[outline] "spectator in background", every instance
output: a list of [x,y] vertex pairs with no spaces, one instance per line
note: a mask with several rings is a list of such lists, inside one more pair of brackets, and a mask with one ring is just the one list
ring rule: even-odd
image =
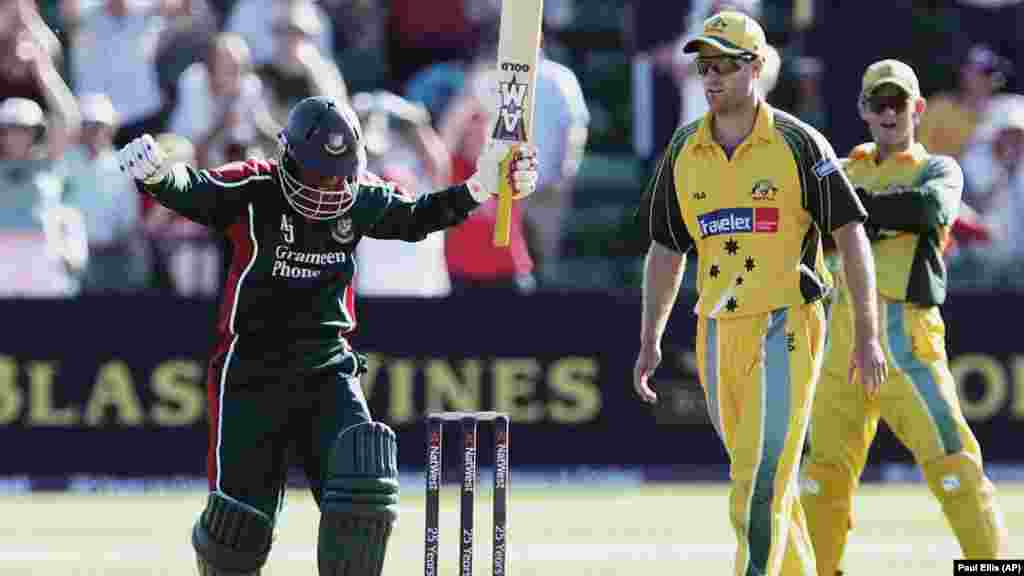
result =
[[[415,73],[404,86],[403,91],[405,97],[426,107],[436,128],[441,129],[440,123],[445,117],[449,105],[463,89],[467,76],[481,61],[446,60],[426,66]],[[496,57],[496,48],[486,49],[483,60],[493,64]]]
[[419,71],[435,63],[451,61],[465,61],[471,59],[484,38],[493,33],[500,9],[500,3],[496,0],[391,0],[387,24],[389,64],[394,89],[399,90]]
[[63,122],[53,122],[47,131],[47,122],[40,106],[31,100],[15,97],[0,101],[0,279],[0,295],[7,297],[71,297],[79,292],[79,277],[87,262],[88,256],[85,226],[80,213],[74,208],[63,204],[64,180],[54,169],[54,160],[63,153],[61,142],[66,142],[67,125],[73,123],[77,133],[78,111],[72,99],[70,109],[62,110]]
[[45,93],[40,87],[33,69],[35,64],[31,59],[37,56],[46,58],[54,69],[60,70],[62,57],[60,43],[53,31],[42,21],[32,0],[0,0],[0,99],[20,97],[32,100],[43,107],[44,111],[48,110]]
[[211,49],[204,61],[193,64],[182,74],[178,89],[179,101],[171,116],[170,131],[189,140],[195,147],[196,162],[202,169],[235,160],[242,160],[251,155],[266,155],[271,153],[276,142],[278,126],[273,119],[259,79],[252,71],[251,60],[245,40],[237,34],[223,33],[215,36]]
[[[362,124],[369,170],[398,185],[401,190],[415,198],[432,190],[451,185],[448,150],[430,124],[429,116],[424,108],[388,91],[355,94],[351,102]],[[356,260],[375,263],[360,269],[354,280],[357,294],[363,296],[443,297],[450,293],[451,287],[445,256],[444,231],[437,231],[416,243],[396,242],[365,237],[358,243]]]
[[385,29],[389,5],[379,0],[323,0],[322,5],[327,13],[334,40],[333,55],[344,76],[350,92],[366,92],[381,88],[387,84],[388,76]]
[[[533,274],[534,266],[525,237],[521,202],[513,202],[511,215],[510,242],[509,247],[494,247],[492,238],[497,216],[497,199],[492,197],[460,224],[446,231],[445,252],[454,295],[462,295],[480,289],[521,294],[533,293],[537,284]],[[488,89],[477,79],[479,74],[487,78],[487,69],[482,67],[471,73],[469,87],[465,92],[456,96],[441,123],[444,137],[452,154],[452,181],[460,181],[472,173],[494,126],[495,112],[492,99],[484,91]]]
[[1010,73],[1009,63],[986,45],[977,44],[968,51],[959,69],[959,87],[956,92],[935,94],[929,98],[928,105],[917,131],[917,139],[932,153],[961,158],[977,127],[985,121],[994,95],[1005,85],[1006,75]]
[[[272,60],[275,49],[274,21],[279,14],[288,10],[287,5],[297,0],[236,0],[229,13],[223,31],[237,34],[243,37],[250,50],[252,63],[257,66]],[[333,32],[329,27],[321,26],[313,40],[321,54],[330,55],[334,54]],[[313,4],[312,8],[316,13],[316,21],[327,22],[327,13],[317,4]]]
[[63,0],[62,13],[68,20],[65,24],[70,35],[71,83],[76,94],[101,93],[108,95],[120,117],[120,127],[115,137],[115,146],[121,146],[143,133],[158,133],[164,131],[167,115],[155,65],[156,51],[161,31],[165,23],[158,4],[145,4],[123,0],[108,0],[95,4],[87,4],[82,0]]
[[540,166],[537,191],[523,202],[524,217],[527,227],[527,237],[541,283],[553,285],[560,281],[560,262],[565,213],[572,205],[572,197],[575,179],[581,164],[589,132],[590,114],[577,76],[571,69],[542,55],[537,73],[533,134]]
[[804,56],[796,59],[793,64],[796,81],[796,98],[794,104],[793,111],[796,116],[819,130],[824,131],[827,127],[827,111],[821,84],[822,80],[823,62],[817,58]]
[[1008,79],[1007,89],[1014,92],[1024,91],[1024,85],[1021,80],[1024,69],[1024,49],[1021,45],[1021,31],[1024,24],[1024,2],[1020,0],[955,0],[951,2],[928,2],[942,6],[948,6],[954,25],[953,32],[962,37],[987,44],[997,53],[1009,59],[1015,73]]
[[631,92],[633,129],[632,142],[635,155],[653,169],[657,154],[668,144],[681,117],[679,88],[676,81],[677,71],[675,51],[679,49],[678,40],[680,33],[685,30],[690,2],[662,2],[658,0],[633,0],[627,4],[626,41],[633,54],[631,64]]
[[[11,51],[0,52],[0,60],[5,60],[11,66],[3,68],[10,73],[6,79],[18,78],[15,84],[8,85],[9,91],[0,92],[0,99],[19,97],[31,101],[33,105],[41,108],[44,118],[42,125],[47,125],[46,138],[39,141],[45,146],[44,155],[52,161],[58,160],[70,143],[77,138],[80,125],[79,111],[71,90],[60,74],[54,58],[53,47],[40,40],[40,36],[23,27],[11,45],[0,46],[0,50],[6,48]],[[23,6],[22,11],[31,9],[21,0],[17,2]],[[19,28],[15,22],[6,22],[0,26],[7,24]],[[22,16],[18,19],[33,19],[28,16]]]
[[464,93],[468,79],[477,80],[482,72],[494,67],[497,57],[497,38],[481,37],[475,48],[458,58],[434,62],[416,71],[403,87],[406,97],[425,106],[430,113],[435,127],[440,131],[444,130],[442,124],[446,116],[449,105]]
[[[158,289],[177,296],[193,298],[214,298],[219,292],[223,278],[222,246],[210,236],[208,229],[164,207],[148,196],[143,196],[144,227],[152,247],[153,271]],[[176,134],[163,134],[156,137],[157,144],[168,154],[169,162],[182,162],[194,164],[196,156],[195,148],[189,140]]]
[[407,166],[420,182],[435,187],[451,185],[450,153],[440,135],[432,128],[429,113],[421,106],[388,91],[377,91],[372,93],[361,93],[353,108],[365,119],[367,147],[370,154],[387,158],[389,165],[399,161]]
[[109,98],[101,94],[85,94],[78,99],[82,120],[80,143],[65,154],[60,168],[67,180],[67,204],[79,210],[83,216],[88,240],[89,260],[82,279],[82,293],[122,293],[142,291],[147,288],[148,274],[147,252],[142,235],[141,197],[130,177],[120,171],[113,146],[113,136],[117,129],[117,115]]
[[177,88],[178,81],[184,71],[191,65],[202,60],[209,51],[213,39],[218,31],[217,16],[211,8],[206,0],[159,0],[165,25],[159,33],[155,54],[155,66],[166,109],[172,110],[178,101]]
[[1019,277],[1024,271],[1024,99],[1019,99],[1014,106],[1004,108],[1000,114],[992,118],[991,139],[971,147],[965,155],[963,162],[968,192],[966,202],[978,212],[981,220],[992,233],[991,244],[973,252],[973,256],[998,269],[999,281],[1012,279],[1019,286]]
[[322,30],[323,24],[312,0],[294,0],[288,3],[277,3],[274,8],[278,11],[273,24],[274,50],[271,60],[255,66],[255,73],[262,83],[274,121],[282,127],[286,124],[288,114],[293,105],[306,97],[315,96],[330,96],[343,101],[348,101],[348,91],[340,70],[328,54],[321,54],[315,42]]

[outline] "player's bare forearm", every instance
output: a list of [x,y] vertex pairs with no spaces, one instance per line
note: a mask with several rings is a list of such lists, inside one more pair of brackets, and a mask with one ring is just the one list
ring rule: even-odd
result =
[[645,260],[642,313],[641,346],[655,346],[659,344],[677,297],[685,269],[685,255],[673,251],[656,242],[652,242]]
[[396,199],[380,221],[376,223],[368,235],[380,239],[398,239],[411,242],[421,241],[429,234],[458,224],[465,220],[471,211],[479,205],[470,192],[466,184],[461,184],[449,188],[423,195],[413,201]]
[[857,335],[866,338],[878,338],[878,312],[876,294],[876,277],[873,256],[868,238],[861,222],[851,222],[832,232],[841,256],[845,279],[848,286],[855,313]]

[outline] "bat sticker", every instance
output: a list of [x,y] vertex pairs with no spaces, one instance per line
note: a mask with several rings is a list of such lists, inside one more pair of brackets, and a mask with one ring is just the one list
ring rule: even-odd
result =
[[529,84],[518,81],[515,72],[518,71],[529,72],[529,65],[504,63],[501,70],[514,70],[511,80],[500,82],[498,119],[492,137],[497,140],[525,142],[527,133],[525,115],[526,108],[528,104]]

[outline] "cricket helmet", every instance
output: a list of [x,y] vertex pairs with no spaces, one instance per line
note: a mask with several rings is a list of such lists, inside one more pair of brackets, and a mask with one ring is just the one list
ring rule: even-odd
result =
[[[290,112],[286,125],[279,135],[280,151],[278,167],[283,193],[292,208],[310,220],[330,220],[347,212],[353,204],[358,190],[358,182],[367,165],[366,153],[357,116],[348,105],[334,98],[319,96],[304,99],[295,105]],[[321,183],[332,179],[338,180],[326,187]]]

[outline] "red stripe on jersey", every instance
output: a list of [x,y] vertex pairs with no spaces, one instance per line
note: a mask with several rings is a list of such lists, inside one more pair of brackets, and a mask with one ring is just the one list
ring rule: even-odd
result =
[[225,282],[222,301],[218,313],[216,325],[217,332],[224,337],[234,333],[234,326],[231,326],[231,317],[236,301],[239,296],[241,275],[253,256],[254,248],[250,235],[248,213],[246,212],[244,216],[227,230],[227,234],[232,246],[232,256],[230,269]]
[[216,481],[218,476],[217,441],[220,417],[220,390],[221,374],[226,368],[224,361],[231,342],[231,337],[223,336],[215,346],[208,363],[207,378],[208,408],[209,412],[209,430],[207,464],[208,487],[212,491],[216,489]]
[[250,160],[229,163],[207,171],[212,177],[221,182],[238,182],[254,176],[265,176],[273,173],[273,165],[267,161],[255,159],[248,159]]
[[355,299],[355,292],[352,287],[355,283],[353,275],[353,281],[345,289],[344,300],[344,304],[347,311],[348,315],[352,322],[352,327],[347,331],[352,333],[355,329],[357,324],[356,320]]

